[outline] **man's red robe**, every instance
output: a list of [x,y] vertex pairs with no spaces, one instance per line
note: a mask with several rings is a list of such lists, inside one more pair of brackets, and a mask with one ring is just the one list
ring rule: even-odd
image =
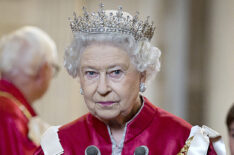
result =
[[[185,142],[189,136],[190,130],[192,126],[184,120],[169,113],[153,105],[145,98],[144,99],[145,101],[143,106],[136,116],[129,122],[127,124],[123,146],[121,155],[133,155],[136,148],[143,145],[147,147],[149,151],[149,155],[175,155],[180,152],[181,148],[185,145]],[[91,145],[95,145],[100,151],[102,155],[111,155],[112,153],[113,144],[111,140],[107,125],[102,122],[90,114],[87,114],[75,121],[60,128],[59,127],[58,136],[59,140],[64,151],[64,155],[84,155],[87,147]],[[39,148],[35,154],[38,155],[44,155],[42,148]],[[216,154],[213,149],[209,149],[209,155],[214,155]],[[47,147],[51,144],[53,145],[53,140],[50,140]]]
[[[28,128],[29,116],[35,116],[36,114],[35,112],[23,95],[14,85],[9,82],[5,80],[0,79],[0,155],[32,155],[35,151],[37,147],[28,137]],[[24,110],[21,108],[25,108]]]

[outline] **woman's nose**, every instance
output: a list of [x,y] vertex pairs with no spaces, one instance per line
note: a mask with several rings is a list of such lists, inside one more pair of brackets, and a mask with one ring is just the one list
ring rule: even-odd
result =
[[111,89],[110,88],[108,83],[108,79],[106,78],[106,74],[101,74],[99,78],[97,89],[97,92],[101,95],[105,95],[109,93]]

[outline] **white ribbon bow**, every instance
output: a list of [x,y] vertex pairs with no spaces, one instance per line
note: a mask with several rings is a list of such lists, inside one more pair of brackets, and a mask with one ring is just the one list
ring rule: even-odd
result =
[[219,133],[204,125],[202,127],[196,126],[192,127],[189,137],[189,138],[193,136],[193,139],[189,148],[187,155],[206,155],[208,150],[210,141],[212,142],[215,152],[216,150],[217,155],[226,155],[226,151],[224,143],[220,134]]

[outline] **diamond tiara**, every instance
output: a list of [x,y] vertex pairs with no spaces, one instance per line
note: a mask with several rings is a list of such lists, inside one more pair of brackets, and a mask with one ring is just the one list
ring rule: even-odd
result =
[[83,17],[81,16],[77,17],[75,11],[73,14],[74,17],[73,20],[69,18],[70,22],[71,29],[74,35],[77,33],[88,33],[92,34],[107,33],[113,33],[126,34],[130,35],[134,37],[136,41],[148,39],[150,41],[153,36],[155,28],[153,22],[149,23],[149,15],[145,21],[139,20],[139,13],[138,11],[134,17],[130,16],[132,15],[127,15],[128,13],[122,11],[122,7],[118,7],[120,8],[117,10],[107,11],[103,10],[104,6],[101,2],[99,12],[88,13],[85,7],[83,7]]

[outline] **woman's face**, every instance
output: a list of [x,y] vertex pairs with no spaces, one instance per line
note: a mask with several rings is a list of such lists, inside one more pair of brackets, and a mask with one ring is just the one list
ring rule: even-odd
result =
[[128,54],[123,50],[117,47],[111,45],[103,44],[93,44],[86,48],[81,56],[79,72],[80,83],[83,90],[84,99],[90,112],[95,116],[100,119],[104,121],[117,120],[121,121],[129,117],[138,110],[140,106],[139,95],[139,87],[140,83],[143,79],[140,73],[136,70],[135,66],[131,63]]

